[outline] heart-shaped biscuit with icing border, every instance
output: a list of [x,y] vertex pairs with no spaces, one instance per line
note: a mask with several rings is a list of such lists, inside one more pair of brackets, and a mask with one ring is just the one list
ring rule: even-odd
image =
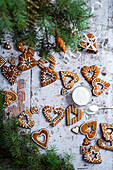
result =
[[92,143],[86,138],[84,138],[84,140],[83,145],[87,146],[88,145]]
[[[104,137],[106,141],[113,141],[113,126],[112,124],[104,123],[100,123],[103,136]],[[108,132],[107,130],[109,129],[112,130],[112,132]]]
[[107,145],[105,141],[101,138],[100,137],[97,141],[98,146],[104,149],[113,151],[113,141],[111,141],[111,145]]
[[52,116],[50,114],[52,111],[52,107],[50,106],[45,106],[43,109],[43,113],[47,120],[51,123],[52,121]]
[[[37,144],[45,149],[49,148],[48,147],[49,131],[47,129],[43,128],[41,129],[37,132],[38,131],[34,131],[32,134],[32,137],[33,141],[37,143]],[[41,136],[41,135],[45,136],[44,137],[44,141],[42,141],[39,139],[37,138]]]
[[5,65],[7,61],[6,61],[4,57],[0,56],[0,68]]
[[[86,134],[88,139],[94,139],[97,133],[97,121],[89,121],[91,122],[83,123],[80,128],[81,133]],[[89,126],[91,129],[91,131],[88,130]]]
[[[53,70],[48,67],[44,67],[46,68],[43,68],[41,75],[41,83],[42,87],[46,86],[54,82],[58,79],[58,74]],[[46,78],[47,73],[50,77],[51,76],[50,78]]]
[[[73,105],[69,105],[66,110],[67,114],[67,124],[68,126],[73,124],[80,120],[80,118],[81,120],[84,114],[81,109],[75,109],[77,108]],[[72,113],[76,116],[72,118],[71,118],[71,113]]]
[[[64,71],[60,71],[60,74],[63,85],[66,89],[71,89],[74,85],[75,82],[76,84],[79,80],[79,78],[77,74],[72,72]],[[68,82],[67,82],[66,77],[68,77],[73,78]]]
[[43,109],[43,113],[46,118],[51,124],[53,127],[57,125],[64,117],[65,116],[65,112],[64,109],[60,108],[56,108],[54,111],[55,114],[58,114],[58,116],[56,116],[53,120],[53,117],[49,114],[52,112],[53,108],[50,106],[45,106]]
[[15,82],[18,76],[19,72],[18,67],[15,65],[10,65],[10,67],[6,66],[4,66],[1,68],[1,72],[6,79],[8,80],[11,85],[13,85]]
[[18,59],[20,59],[20,63],[19,63],[18,67],[21,71],[25,71],[30,69],[37,65],[38,63],[38,61],[33,58],[30,54],[26,53],[23,54],[19,56],[21,57]]
[[5,101],[4,105],[5,107],[9,107],[12,103],[12,102],[16,102],[18,99],[18,95],[14,92],[7,91],[3,91],[5,94]]
[[[88,66],[84,66],[81,70],[81,72],[85,79],[90,83],[91,83],[93,79],[98,77],[99,73],[99,68],[95,65],[93,65],[89,67]],[[89,76],[88,73],[91,73],[92,71],[93,73],[92,77]]]
[[[31,114],[30,110],[25,110],[27,111],[23,111],[18,117],[20,124],[20,126],[27,128],[32,128],[35,124],[35,122],[33,118],[32,117],[32,112]],[[27,121],[27,122],[24,121],[25,117]]]
[[53,119],[52,126],[56,126],[64,117],[65,116],[65,112],[64,109],[60,108],[56,108],[54,112],[56,115],[58,112],[58,116]]
[[[110,85],[110,84],[103,80],[99,78],[95,78],[95,80],[94,78],[92,82],[93,90],[93,94],[96,96],[98,96],[102,94]],[[101,85],[102,87],[102,89],[100,90],[98,90],[98,86],[96,85]]]
[[46,60],[46,58],[41,58],[38,62],[38,66],[43,69],[45,66],[46,68],[45,63],[51,62],[50,63],[50,64],[49,68],[53,70],[55,69],[56,64],[56,60],[54,56],[49,56],[49,58],[48,56]]
[[[99,149],[96,145],[92,145],[94,146],[91,146],[90,150],[87,152],[85,152],[83,157],[85,161],[89,162],[90,163],[102,163],[101,156],[99,150]],[[92,154],[95,154],[95,156],[93,159]]]
[[98,52],[98,48],[96,43],[96,39],[94,35],[91,33],[86,33],[88,34],[84,34],[84,38],[79,42],[80,47],[84,50],[90,53],[92,53],[97,54]]

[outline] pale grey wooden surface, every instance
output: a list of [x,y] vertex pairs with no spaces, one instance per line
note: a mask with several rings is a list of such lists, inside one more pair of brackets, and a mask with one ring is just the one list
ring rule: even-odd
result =
[[[65,97],[60,94],[62,86],[63,87],[60,79],[46,87],[41,87],[40,81],[40,77],[41,69],[37,66],[36,66],[30,70],[20,73],[15,84],[12,87],[0,72],[0,87],[6,90],[11,90],[15,91],[19,95],[24,95],[25,91],[25,100],[20,97],[18,102],[13,104],[9,109],[6,109],[6,112],[11,110],[13,114],[18,115],[22,111],[30,108],[34,106],[38,107],[41,113],[37,114],[34,114],[33,117],[35,120],[35,126],[31,130],[31,132],[38,129],[43,128],[47,128],[50,134],[49,143],[49,148],[55,144],[59,150],[58,152],[62,154],[65,152],[71,153],[75,155],[75,159],[73,161],[76,170],[82,169],[95,170],[103,169],[104,170],[113,170],[113,152],[100,149],[102,160],[102,164],[93,164],[85,162],[82,158],[82,156],[80,153],[80,147],[82,143],[85,136],[80,133],[77,135],[71,132],[71,128],[76,126],[80,126],[84,122],[92,120],[97,120],[98,126],[98,130],[97,135],[95,139],[91,141],[91,145],[96,144],[97,139],[101,137],[100,128],[99,124],[102,122],[109,123],[113,124],[113,110],[100,110],[94,115],[88,116],[85,112],[83,118],[75,124],[66,127],[66,122],[65,117],[56,127],[51,127],[44,117],[42,112],[42,108],[46,105],[55,106],[55,108],[59,107],[66,108],[69,104],[74,104],[71,97],[71,93],[75,87],[81,84],[91,87],[81,74],[80,69],[85,65],[91,66],[95,64],[99,67],[100,71],[99,77],[109,82],[111,85],[107,91],[103,94],[98,97],[92,97],[92,102],[87,105],[96,104],[100,106],[109,106],[113,105],[113,0],[101,0],[102,5],[101,9],[96,3],[95,6],[95,12],[94,10],[96,16],[91,23],[91,29],[87,32],[92,32],[96,36],[100,35],[97,41],[99,51],[98,54],[90,54],[85,52],[81,52],[81,58],[76,58],[70,57],[70,61],[66,65],[62,60],[61,56],[57,54],[53,54],[56,58],[56,65],[55,70],[58,74],[61,70],[74,72],[78,74],[80,79],[69,92]],[[12,48],[10,51],[5,50],[1,47],[0,51],[0,55],[8,59],[12,56],[17,58],[17,64],[18,62],[18,58],[21,53],[17,51],[11,42]],[[102,43],[106,41],[108,38],[108,44],[102,47]],[[92,0],[90,4],[92,6],[96,1]],[[23,88],[19,88],[19,83],[23,84]],[[35,59],[40,59],[35,52]],[[80,108],[84,111],[85,107],[75,107]],[[101,73],[105,72],[106,74],[105,76]]]

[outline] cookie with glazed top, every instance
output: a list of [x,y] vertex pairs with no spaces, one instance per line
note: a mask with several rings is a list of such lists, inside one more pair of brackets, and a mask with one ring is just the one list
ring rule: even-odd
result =
[[[60,71],[60,74],[63,85],[65,89],[71,89],[74,85],[75,82],[76,84],[79,80],[79,76],[75,73],[66,71]],[[67,82],[66,77],[70,77],[72,79],[68,82]]]
[[[47,129],[43,128],[38,131],[36,131],[32,132],[32,140],[37,144],[43,148],[46,149],[48,148],[49,132]],[[44,136],[44,141],[42,141],[37,137],[41,137],[39,136]]]
[[[94,95],[97,96],[101,95],[110,85],[111,84],[99,78],[94,78],[96,79],[93,79],[92,83],[93,89],[94,90],[92,90]],[[102,87],[102,89],[100,90],[98,89],[98,85],[101,85]]]
[[84,34],[84,38],[81,39],[79,43],[80,47],[84,50],[90,53],[98,54],[96,53],[98,53],[98,49],[95,36],[91,33],[86,33],[88,34]]
[[[57,72],[56,72],[48,67],[47,67],[43,68],[43,69],[41,73],[41,83],[42,87],[46,86],[54,82],[58,79],[58,75]],[[46,78],[46,75],[49,75],[50,77],[51,78]]]
[[[31,114],[30,110],[25,110],[27,111],[23,111],[18,117],[20,124],[21,127],[28,128],[32,128],[35,124],[35,122],[33,118],[32,117],[32,112]],[[24,120],[25,118],[27,121],[26,123]]]
[[[89,67],[88,66],[84,66],[81,70],[81,72],[83,76],[86,80],[87,81],[90,83],[91,83],[93,79],[97,78],[99,74],[99,68],[95,65],[93,65]],[[88,73],[93,73],[92,77],[89,76]]]
[[[69,105],[66,110],[67,116],[67,124],[68,126],[73,124],[80,120],[80,118],[81,120],[84,114],[81,109],[75,109],[77,108],[73,105]],[[72,118],[71,118],[71,113],[72,113],[76,116]]]
[[18,76],[19,72],[18,67],[14,64],[15,65],[11,64],[8,68],[8,66],[4,66],[1,68],[1,72],[6,79],[8,80],[11,85],[13,85],[15,82]]
[[[80,128],[81,133],[86,134],[87,138],[90,139],[94,139],[97,133],[97,121],[92,121],[84,123],[83,123]],[[91,132],[89,129],[87,128],[91,128]]]
[[18,95],[14,92],[7,91],[3,91],[5,94],[5,100],[4,107],[8,107],[13,103],[11,102],[16,102],[18,99]]
[[[89,162],[90,163],[102,163],[101,157],[99,149],[96,145],[92,145],[94,146],[91,146],[90,150],[87,152],[85,152],[83,157],[85,161]],[[92,155],[94,152],[95,156],[93,159]]]
[[45,64],[49,62],[50,62],[50,64],[49,68],[53,70],[55,69],[56,64],[56,60],[54,56],[50,56],[46,58],[41,58],[38,62],[38,66],[43,69],[45,66],[46,68]]
[[104,139],[100,138],[97,140],[97,145],[103,149],[104,149],[108,150],[113,151],[113,142],[112,140],[110,145],[106,144],[106,141]]
[[30,54],[26,53],[25,53],[21,55],[20,56],[19,58],[20,62],[18,66],[19,70],[24,71],[28,70],[32,68],[38,64],[38,61],[33,58]]

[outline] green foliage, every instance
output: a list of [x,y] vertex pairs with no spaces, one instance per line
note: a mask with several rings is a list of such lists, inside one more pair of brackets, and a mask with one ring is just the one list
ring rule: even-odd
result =
[[[4,40],[5,36],[3,36],[7,31],[10,35],[9,41],[13,40],[16,43],[22,40],[24,40],[25,41],[27,45],[32,45],[38,51],[41,56],[45,56],[50,54],[51,51],[55,51],[58,52],[58,50],[56,46],[55,40],[56,32],[63,39],[66,44],[67,48],[70,47],[74,50],[76,51],[77,49],[78,42],[82,34],[89,26],[88,19],[93,16],[92,15],[88,5],[87,4],[86,0],[54,0],[54,2],[51,2],[51,0],[4,0],[0,1],[0,26],[1,24],[0,31],[0,41]],[[51,41],[51,37],[53,37],[53,41]]]
[[5,119],[5,115],[3,107],[5,99],[5,97],[3,91],[0,91],[0,170],[11,169],[17,170],[15,169],[42,170],[73,170],[74,168],[72,164],[70,163],[71,161],[71,156],[67,154],[66,154],[63,159],[62,156],[58,154],[56,149],[57,148],[53,147],[49,150],[47,150],[45,154],[41,154],[41,152],[37,146],[32,140],[31,135],[30,133],[26,135],[27,134],[21,135],[19,133],[19,129],[20,125],[17,117],[12,117],[6,121]]

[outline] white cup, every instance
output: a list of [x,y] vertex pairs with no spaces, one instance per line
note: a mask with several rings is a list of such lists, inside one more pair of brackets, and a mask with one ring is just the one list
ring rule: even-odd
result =
[[72,94],[72,98],[75,103],[80,106],[84,106],[88,104],[91,100],[92,98],[92,93],[90,88],[86,86],[80,85],[82,86],[78,86],[73,90]]

